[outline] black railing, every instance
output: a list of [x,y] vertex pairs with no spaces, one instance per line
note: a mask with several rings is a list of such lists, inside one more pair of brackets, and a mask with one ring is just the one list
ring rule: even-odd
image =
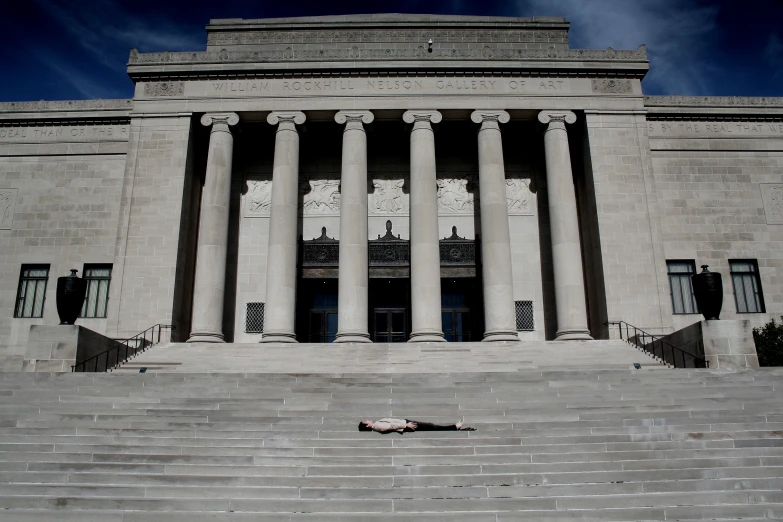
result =
[[676,368],[708,368],[709,364],[706,359],[695,354],[690,353],[666,341],[660,336],[648,333],[638,328],[623,321],[611,321],[604,324],[608,326],[617,326],[621,339],[638,348],[669,365]]
[[130,359],[161,342],[163,331],[170,331],[175,328],[171,325],[157,324],[127,339],[114,339],[112,347],[71,367],[73,372],[104,372],[111,371]]

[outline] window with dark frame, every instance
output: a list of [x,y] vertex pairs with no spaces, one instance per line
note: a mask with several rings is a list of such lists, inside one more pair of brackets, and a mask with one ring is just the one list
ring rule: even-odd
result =
[[730,269],[737,313],[765,313],[765,308],[757,260],[729,260]]
[[694,260],[673,260],[667,262],[667,267],[674,314],[695,314],[699,313],[693,290],[691,277],[697,272]]
[[112,264],[84,264],[83,278],[86,282],[86,291],[85,300],[79,318],[107,318],[107,311],[112,268]]
[[43,317],[43,313],[46,291],[49,275],[50,265],[36,264],[30,264],[28,265],[22,265],[14,314],[14,318],[39,318]]

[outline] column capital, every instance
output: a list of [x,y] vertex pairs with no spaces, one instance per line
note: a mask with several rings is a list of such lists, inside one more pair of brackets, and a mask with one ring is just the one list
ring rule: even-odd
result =
[[269,114],[267,118],[267,122],[272,125],[276,125],[282,122],[290,122],[294,124],[300,125],[304,123],[306,119],[306,117],[304,113],[300,111],[274,111]]
[[206,113],[201,118],[201,124],[205,126],[209,126],[223,124],[230,126],[236,125],[239,121],[239,116],[233,112],[227,112],[223,113]]
[[572,124],[576,122],[576,116],[573,112],[569,111],[546,110],[539,112],[538,119],[541,123],[546,124],[553,122],[558,122]]
[[471,120],[475,123],[482,123],[487,121],[501,123],[508,123],[510,120],[510,116],[505,110],[475,110],[471,115]]
[[408,110],[403,115],[403,120],[407,123],[423,122],[432,123],[439,123],[442,119],[442,114],[436,110]]
[[357,110],[355,111],[338,111],[335,115],[335,121],[339,124],[343,124],[354,121],[363,123],[364,124],[370,124],[374,119],[374,114],[368,110]]

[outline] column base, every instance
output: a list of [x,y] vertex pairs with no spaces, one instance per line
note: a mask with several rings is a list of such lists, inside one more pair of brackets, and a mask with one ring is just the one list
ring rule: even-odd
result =
[[584,328],[565,328],[567,329],[558,330],[556,334],[555,340],[559,341],[572,340],[593,340],[589,330]]
[[187,341],[187,343],[195,343],[199,342],[204,343],[225,343],[224,337],[222,333],[191,333],[191,335]]
[[264,332],[262,338],[259,342],[262,343],[297,343],[296,335],[294,333],[284,332]]
[[482,342],[516,342],[520,341],[519,337],[516,331],[511,330],[507,331],[501,331],[489,331],[485,332]]
[[446,342],[443,332],[431,331],[429,332],[423,331],[419,332],[412,332],[408,342]]
[[372,341],[369,334],[364,332],[342,333],[338,332],[335,337],[334,343],[372,343]]

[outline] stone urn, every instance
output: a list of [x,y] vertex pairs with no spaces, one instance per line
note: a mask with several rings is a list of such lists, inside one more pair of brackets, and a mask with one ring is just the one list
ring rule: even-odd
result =
[[70,276],[59,277],[57,281],[56,300],[58,314],[61,320],[60,325],[73,325],[75,322],[82,308],[85,297],[87,284],[85,280],[76,276],[77,270],[72,269]]
[[702,272],[692,276],[692,283],[695,298],[700,311],[706,320],[719,320],[719,316],[722,306],[723,296],[722,277],[720,273],[712,272],[708,271],[708,265],[702,265]]

